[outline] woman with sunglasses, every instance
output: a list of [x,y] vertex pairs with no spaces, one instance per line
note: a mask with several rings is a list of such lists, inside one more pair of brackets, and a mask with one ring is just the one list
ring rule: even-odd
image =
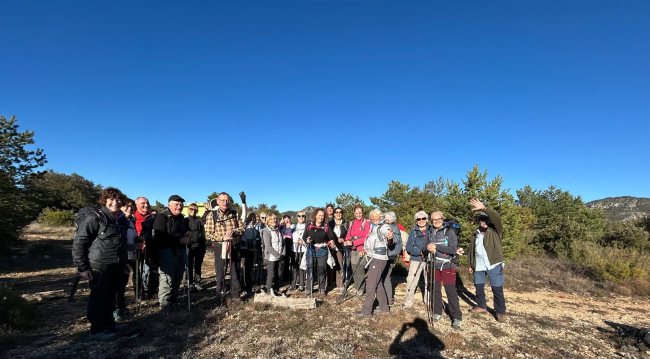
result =
[[298,224],[296,224],[292,234],[292,245],[294,260],[292,270],[292,283],[289,290],[295,290],[297,287],[299,291],[304,291],[305,281],[305,270],[300,269],[300,264],[306,251],[306,246],[302,239],[302,237],[307,227],[306,222],[306,214],[303,210],[297,213]]
[[[134,250],[135,252],[135,239],[137,236],[137,232],[135,226],[135,216],[134,218],[135,205],[134,201],[128,198],[124,198],[124,204],[121,208],[121,211],[126,219],[128,220],[129,226],[127,230],[128,265],[131,269],[131,273],[135,273]],[[116,307],[113,313],[113,315],[116,321],[120,321],[125,319],[130,313],[126,307],[125,294],[130,274],[123,272],[119,281],[115,305]],[[134,276],[133,280],[134,284],[136,279]]]
[[266,294],[275,295],[279,289],[280,279],[278,276],[278,271],[281,257],[285,254],[284,243],[281,233],[278,229],[277,224],[277,217],[273,214],[269,214],[267,217],[267,225],[261,232],[261,236],[264,243],[264,256],[267,273],[266,282]]
[[281,260],[279,272],[279,277],[281,282],[286,281],[291,281],[291,269],[294,265],[293,260],[294,259],[293,252],[293,233],[295,226],[291,222],[291,217],[285,214],[282,219],[282,223],[280,224],[279,229],[282,235],[284,242],[285,254]]
[[[419,211],[414,215],[416,223],[414,228],[410,233],[406,245],[406,249],[410,256],[411,260],[407,277],[406,297],[402,308],[411,308],[413,304],[414,293],[418,286],[419,282],[420,276],[426,265],[424,262],[426,261],[422,254],[425,249],[428,242],[428,235],[430,231],[430,226],[428,222],[428,214],[423,211]],[[427,279],[425,275],[425,287]]]
[[190,288],[193,291],[202,291],[204,290],[201,284],[202,265],[206,251],[206,240],[203,234],[203,225],[200,217],[197,217],[198,211],[198,205],[195,203],[191,203],[188,207],[188,214],[186,221],[189,229],[192,233],[189,246],[190,248],[189,252],[188,265]]
[[[326,289],[327,261],[329,252],[328,245],[333,245],[334,239],[330,237],[330,235],[327,224],[325,222],[325,209],[319,208],[312,213],[312,221],[307,227],[303,235],[303,240],[309,245],[313,245],[314,251],[314,255],[317,265],[319,291],[321,296],[326,296]],[[311,293],[312,288],[309,289]]]
[[[349,262],[349,247],[345,248],[343,246],[348,230],[348,223],[343,217],[343,211],[341,207],[334,208],[333,219],[331,219],[328,223],[331,238],[335,238],[335,245],[330,248],[330,252],[336,262],[334,268],[328,268],[328,282],[332,284],[336,283],[336,288],[343,289],[343,283],[349,273],[345,273],[344,268],[346,272],[350,269]],[[344,258],[347,259],[347,263],[344,263]]]

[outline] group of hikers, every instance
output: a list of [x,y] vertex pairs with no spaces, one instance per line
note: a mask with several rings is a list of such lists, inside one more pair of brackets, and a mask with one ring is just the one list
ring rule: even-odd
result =
[[[162,312],[178,311],[180,285],[185,278],[188,303],[191,309],[189,291],[205,291],[201,276],[202,263],[207,249],[213,247],[216,278],[216,301],[219,306],[227,301],[244,301],[259,287],[260,295],[282,295],[327,296],[331,290],[337,290],[343,300],[347,294],[365,297],[358,316],[365,317],[388,313],[395,302],[391,275],[398,256],[405,252],[410,258],[403,309],[411,308],[421,275],[425,280],[424,298],[431,323],[439,321],[443,313],[442,287],[444,286],[453,328],[461,329],[462,318],[456,286],[456,265],[464,250],[458,246],[458,221],[446,219],[440,211],[414,213],[414,228],[409,231],[396,222],[396,213],[372,209],[365,219],[362,205],[354,206],[354,218],[350,223],[343,218],[343,209],[332,205],[313,210],[309,219],[304,211],[297,212],[297,224],[287,214],[280,218],[271,213],[246,213],[246,195],[241,191],[242,216],[231,206],[232,198],[224,191],[204,205],[207,211],[199,218],[197,203],[190,204],[186,216],[182,214],[185,200],[177,195],[170,195],[166,209],[154,214],[146,197],[138,197],[134,202],[113,186],[101,191],[98,207],[85,207],[78,214],[72,252],[79,278],[89,281],[90,291],[87,314],[90,325],[90,338],[110,341],[129,326],[120,322],[128,313],[125,300],[126,287],[131,275],[138,305],[145,295],[152,299],[157,295]],[[485,282],[489,278],[493,294],[496,319],[505,323],[504,262],[501,240],[503,226],[499,214],[474,198],[469,203],[478,214],[478,225],[469,244],[469,271],[473,274],[477,304],[470,313],[487,313]],[[285,293],[280,293],[280,286],[289,283]],[[228,270],[230,274],[229,287],[225,282]]]

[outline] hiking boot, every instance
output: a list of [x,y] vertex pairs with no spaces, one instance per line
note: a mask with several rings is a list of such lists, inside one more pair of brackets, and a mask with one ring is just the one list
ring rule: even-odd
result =
[[441,315],[439,314],[434,314],[433,318],[434,322],[436,322],[440,320],[441,319]]
[[478,306],[469,310],[470,313],[475,314],[481,314],[488,313],[488,311],[484,308],[478,307]]
[[295,291],[295,289],[296,289],[294,285],[290,285],[287,290],[288,291]]
[[388,300],[388,305],[390,306],[394,306],[394,300],[390,300],[389,302]]
[[506,314],[497,314],[496,317],[497,321],[500,323],[506,323]]
[[373,313],[378,314],[390,314],[390,310],[382,310],[378,309]]
[[454,319],[452,324],[451,327],[455,329],[461,329],[461,327],[462,321],[459,319]]
[[303,292],[305,289],[305,287],[303,286],[299,286],[298,289],[298,291]]
[[109,341],[115,339],[117,335],[113,333],[106,330],[101,332],[93,334],[92,332],[89,336],[90,340]]
[[128,329],[129,325],[130,324],[115,324],[106,329],[110,332],[113,333],[115,333],[120,332],[125,330]]
[[326,290],[325,289],[321,289],[320,291],[320,295],[323,296],[327,296]]
[[126,309],[119,309],[121,310],[116,310],[113,312],[113,316],[116,322],[117,321],[121,321],[126,320],[126,319],[130,314],[130,312]]
[[201,292],[205,290],[202,286],[201,283],[201,276],[199,275],[195,275],[194,278],[194,289],[197,291]]

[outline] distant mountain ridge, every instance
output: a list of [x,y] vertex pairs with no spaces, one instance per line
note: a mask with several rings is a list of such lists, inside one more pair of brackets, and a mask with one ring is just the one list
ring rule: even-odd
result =
[[635,219],[650,214],[650,198],[635,197],[627,196],[620,197],[610,197],[593,201],[586,203],[586,206],[591,209],[601,209],[607,219],[617,221],[621,220],[624,221]]

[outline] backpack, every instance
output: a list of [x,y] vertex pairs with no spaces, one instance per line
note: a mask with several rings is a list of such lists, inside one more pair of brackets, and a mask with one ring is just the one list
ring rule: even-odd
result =
[[80,209],[77,214],[77,218],[74,220],[75,230],[74,235],[76,236],[79,226],[85,218],[86,216],[91,215],[97,216],[100,227],[98,233],[103,233],[106,231],[107,221],[106,215],[102,212],[101,207],[90,206]]
[[[444,218],[443,222],[445,226],[444,233],[446,237],[447,233],[447,232],[450,227],[453,230],[459,240],[460,238],[461,226],[457,219],[453,218]],[[458,255],[455,255],[451,257],[451,263],[455,265],[459,265],[460,261]]]

